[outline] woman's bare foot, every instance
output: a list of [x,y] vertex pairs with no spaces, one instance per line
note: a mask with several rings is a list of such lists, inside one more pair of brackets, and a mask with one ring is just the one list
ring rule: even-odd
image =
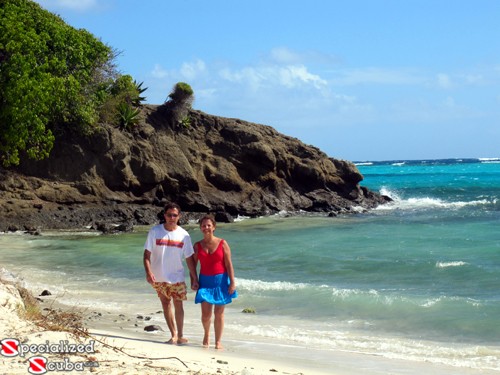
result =
[[166,344],[172,344],[172,345],[177,343],[177,339],[178,341],[177,337],[172,337],[170,340],[166,341]]
[[186,344],[188,343],[188,339],[183,337],[181,337],[177,339],[177,345],[181,345]]
[[221,343],[220,342],[216,342],[215,347],[215,349],[219,349],[217,350],[223,349],[223,347]]

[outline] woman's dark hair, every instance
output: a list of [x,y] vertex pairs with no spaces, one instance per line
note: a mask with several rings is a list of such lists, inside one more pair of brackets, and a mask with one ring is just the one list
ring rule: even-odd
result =
[[205,220],[210,220],[214,226],[215,228],[216,226],[216,222],[215,217],[211,214],[207,214],[200,218],[198,222],[200,226]]

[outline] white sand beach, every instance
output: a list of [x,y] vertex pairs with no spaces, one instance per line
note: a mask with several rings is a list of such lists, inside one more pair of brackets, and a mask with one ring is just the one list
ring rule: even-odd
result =
[[[82,366],[87,371],[98,374],[250,374],[274,373],[279,374],[298,374],[303,373],[312,374],[331,373],[331,371],[319,371],[300,368],[299,364],[265,360],[242,356],[223,350],[207,349],[196,343],[189,343],[185,345],[170,345],[165,343],[160,336],[154,336],[151,340],[117,332],[89,329],[89,335],[78,337],[66,332],[46,331],[22,318],[23,302],[15,286],[7,283],[0,283],[0,338],[2,342],[2,354],[0,358],[1,373],[10,374],[27,374],[30,367],[30,357],[44,357],[47,361],[47,370],[51,363],[68,368]],[[52,346],[54,350],[65,347],[60,342],[70,345],[82,345],[93,348],[91,352],[75,353],[36,353],[37,350],[45,351]],[[18,349],[19,354],[12,356],[5,356],[3,345],[23,347],[27,350]]]

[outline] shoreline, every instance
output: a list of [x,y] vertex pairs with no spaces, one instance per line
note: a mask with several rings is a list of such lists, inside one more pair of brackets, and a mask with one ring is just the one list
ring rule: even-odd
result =
[[[16,338],[21,342],[32,344],[55,343],[65,340],[70,343],[82,342],[87,345],[93,339],[95,352],[83,358],[88,362],[94,362],[90,372],[108,374],[158,374],[167,372],[173,374],[224,375],[243,374],[247,375],[275,373],[279,375],[321,375],[325,374],[346,375],[360,374],[367,375],[397,374],[414,375],[425,373],[429,375],[456,374],[470,375],[487,374],[498,374],[498,371],[484,371],[416,361],[384,358],[376,353],[371,354],[347,352],[336,350],[329,351],[331,358],[331,366],[327,366],[319,361],[315,366],[315,361],[319,353],[315,350],[308,351],[306,346],[300,346],[295,343],[288,345],[265,342],[241,341],[232,337],[224,338],[225,349],[205,348],[201,345],[201,322],[198,334],[188,334],[189,343],[184,345],[165,344],[167,334],[165,330],[154,333],[134,331],[137,319],[130,315],[110,313],[105,311],[66,305],[57,301],[57,296],[45,296],[39,307],[81,313],[88,335],[77,338],[65,332],[45,331],[18,317],[14,302],[5,303],[6,300],[16,301],[15,293],[6,291],[11,283],[2,281],[0,285],[0,308],[4,309],[0,321],[2,329],[1,339]],[[3,368],[14,374],[26,373],[28,364],[20,358],[0,357]],[[47,356],[48,361],[56,361],[82,362],[82,356],[60,355]],[[308,356],[307,363],[302,359],[304,355]],[[10,306],[10,311],[4,311]]]
[[[166,344],[169,334],[158,300],[158,310],[154,312],[135,314],[130,312],[103,310],[101,306],[97,309],[85,307],[70,306],[57,301],[57,296],[48,296],[41,305],[45,308],[49,307],[66,311],[80,311],[85,325],[91,337],[110,343],[116,347],[124,349],[134,355],[147,356],[150,361],[163,361],[151,359],[166,356],[161,353],[167,353],[169,357],[175,357],[179,359],[174,367],[177,371],[200,374],[266,374],[270,372],[278,374],[307,374],[314,375],[333,374],[330,370],[326,371],[313,363],[302,363],[300,356],[296,360],[289,357],[278,357],[273,354],[296,348],[294,344],[279,349],[279,344],[270,343],[266,344],[225,335],[223,339],[224,348],[220,350],[215,349],[212,341],[209,349],[202,346],[202,327],[197,315],[193,326],[193,314],[198,315],[198,305],[194,309],[185,305],[185,337],[189,340],[187,344],[178,345]],[[149,325],[158,325],[162,329],[150,332],[143,329]],[[333,372],[337,375],[348,375],[353,373],[349,372]],[[232,315],[240,313],[233,311],[225,313]],[[191,302],[193,296],[189,296],[187,303]],[[256,347],[262,347],[260,351],[255,351]]]
[[[166,344],[163,337],[153,334],[147,336],[135,334],[117,329],[94,328],[99,325],[93,320],[86,319],[91,313],[84,313],[81,308],[58,303],[54,298],[46,298],[40,304],[40,308],[68,311],[80,311],[88,334],[83,332],[76,336],[68,332],[56,331],[48,331],[40,327],[18,315],[22,308],[18,307],[23,303],[15,286],[15,282],[0,280],[0,337],[3,345],[6,340],[17,340],[20,348],[23,345],[43,349],[42,353],[30,352],[9,357],[2,351],[0,358],[0,366],[10,374],[20,374],[27,373],[30,366],[29,359],[34,356],[45,357],[49,363],[67,363],[75,365],[85,363],[92,373],[115,374],[156,374],[165,373],[211,375],[216,374],[228,375],[233,374],[266,374],[270,372],[278,374],[307,374],[316,375],[332,373],[313,369],[302,368],[299,364],[276,360],[267,360],[224,349],[204,348],[193,340],[183,345]],[[91,352],[73,354],[57,352],[49,353],[45,352],[47,347],[59,345],[63,347],[63,343],[74,345],[80,344],[93,347]],[[104,325],[114,323],[107,319],[106,314],[101,314],[98,319],[104,321]]]
[[[367,375],[390,374],[419,375],[473,375],[500,374],[494,358],[498,358],[498,346],[474,345],[462,346],[451,341],[440,344],[432,341],[419,340],[403,342],[390,336],[372,337],[369,331],[359,330],[352,336],[350,330],[338,330],[336,325],[317,327],[322,322],[314,320],[290,319],[279,310],[284,308],[280,299],[270,300],[265,310],[257,308],[258,314],[242,314],[242,308],[253,304],[249,299],[228,306],[226,310],[226,326],[223,339],[225,350],[205,349],[201,346],[202,336],[199,307],[193,304],[193,294],[189,295],[185,308],[186,316],[184,332],[191,343],[179,347],[163,344],[168,339],[166,326],[156,294],[147,285],[142,275],[138,283],[136,274],[131,278],[122,276],[116,280],[112,279],[113,272],[99,273],[95,278],[91,272],[81,279],[75,265],[86,259],[79,256],[71,259],[66,268],[59,269],[60,265],[54,264],[55,269],[46,271],[44,267],[27,268],[23,257],[5,257],[5,277],[26,287],[37,295],[47,288],[54,295],[41,297],[44,301],[42,308],[51,307],[68,311],[82,311],[85,316],[84,323],[94,337],[116,342],[119,347],[126,347],[133,356],[145,350],[144,345],[152,345],[141,357],[146,357],[150,366],[165,366],[165,360],[152,360],[166,353],[175,353],[182,360],[199,367],[200,358],[214,367],[202,367],[204,374],[221,373],[221,366],[227,364],[216,361],[228,362],[224,374],[255,373],[306,374]],[[35,251],[30,254],[38,254],[39,246],[26,247],[24,241],[5,242],[3,247],[13,255],[29,248]],[[423,356],[421,351],[412,352],[420,346],[435,350],[446,350],[447,355]],[[52,338],[51,333],[39,331],[32,339],[36,344]],[[155,324],[161,326],[164,331],[154,333],[143,331],[144,325]],[[109,245],[109,241],[100,242],[111,237],[95,238],[97,252]],[[483,357],[480,367],[474,365],[480,362],[463,360],[476,355]],[[128,369],[135,369],[135,364],[127,358],[123,362]],[[174,367],[175,371],[192,371],[181,364],[180,368]],[[399,349],[392,352],[386,348],[397,345]],[[56,255],[51,251],[46,254],[49,260]],[[91,251],[85,257],[93,259]],[[104,364],[112,360],[103,358]],[[460,355],[463,348],[466,357]],[[257,370],[256,363],[263,364]],[[26,235],[18,234],[28,239]]]

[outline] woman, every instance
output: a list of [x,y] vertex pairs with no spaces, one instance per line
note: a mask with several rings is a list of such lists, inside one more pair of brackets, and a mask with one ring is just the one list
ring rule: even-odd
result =
[[202,321],[204,331],[203,346],[208,348],[212,312],[214,313],[215,349],[222,349],[221,339],[224,326],[224,309],[226,304],[231,303],[232,299],[237,297],[236,286],[234,278],[234,271],[231,259],[231,251],[229,246],[225,240],[214,236],[216,225],[215,218],[211,215],[205,215],[199,222],[204,238],[193,245],[195,252],[194,257],[195,265],[200,262],[199,286],[194,303],[201,303]]

